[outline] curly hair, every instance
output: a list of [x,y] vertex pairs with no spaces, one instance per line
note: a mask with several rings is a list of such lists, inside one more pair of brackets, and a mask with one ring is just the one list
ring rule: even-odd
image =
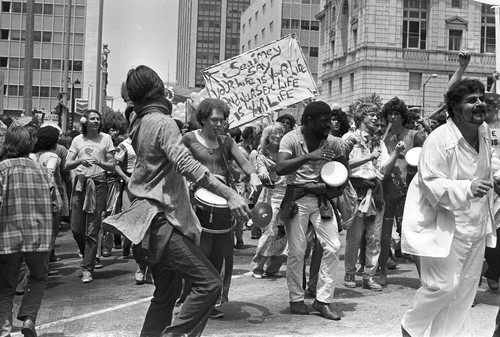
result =
[[446,94],[446,103],[449,117],[454,118],[455,114],[454,110],[458,107],[464,98],[468,95],[472,93],[479,92],[484,94],[485,90],[485,86],[481,81],[474,79],[470,79],[466,78],[466,79],[461,80],[454,83]]
[[[332,130],[332,134],[335,136],[340,137],[342,136],[349,131],[350,127],[349,121],[345,112],[344,112],[340,109],[333,109],[332,112],[332,119],[336,119],[339,122],[340,126],[339,130],[335,132],[335,131]],[[337,133],[338,134],[333,134],[333,133]]]
[[215,98],[206,98],[200,103],[196,111],[196,119],[199,124],[203,127],[204,125],[203,121],[207,118],[212,114],[213,110],[216,110],[223,113],[225,119],[229,118],[230,110],[229,106],[222,100]]
[[410,118],[408,109],[404,101],[399,98],[396,96],[391,99],[385,103],[382,109],[381,114],[384,119],[389,122],[389,117],[388,117],[390,112],[396,112],[400,114],[402,118],[402,124],[404,125],[408,123],[408,119]]
[[326,103],[322,101],[315,101],[310,103],[305,107],[301,119],[301,124],[304,125],[308,124],[307,122],[308,118],[315,119],[316,119],[324,115],[328,115],[331,116],[331,110],[330,106]]
[[250,136],[254,135],[256,130],[255,131],[255,127],[251,126],[246,126],[248,127],[245,127],[241,135],[241,137],[243,140],[247,140]]
[[22,126],[12,126],[7,129],[0,157],[0,161],[7,159],[14,158],[18,158],[27,156],[32,150],[32,137],[29,130]]
[[152,69],[145,65],[141,65],[136,68],[128,71],[126,82],[127,91],[129,99],[135,104],[141,103],[160,98],[165,96],[165,87],[159,75]]
[[353,116],[356,129],[357,128],[359,128],[363,121],[370,113],[375,112],[378,116],[379,111],[376,105],[369,103],[365,102],[356,106],[356,110],[354,112],[354,116]]
[[284,120],[288,120],[290,124],[290,129],[292,130],[295,128],[296,122],[295,118],[290,114],[284,114],[280,116],[276,119],[277,122],[281,122]]
[[59,138],[59,131],[57,128],[50,126],[46,126],[39,129],[37,135],[37,143],[36,141],[34,152],[45,151],[51,150],[53,148],[57,145]]

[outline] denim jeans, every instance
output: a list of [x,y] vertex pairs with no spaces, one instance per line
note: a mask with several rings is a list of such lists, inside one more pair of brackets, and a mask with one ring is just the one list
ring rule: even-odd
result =
[[99,233],[102,223],[102,213],[106,206],[107,190],[107,182],[95,182],[96,202],[96,207],[94,213],[91,214],[83,212],[83,205],[85,197],[85,192],[74,192],[72,199],[71,227],[74,238],[83,257],[82,266],[82,270],[93,271],[95,267]]
[[19,253],[0,255],[0,337],[9,336],[12,326],[12,321],[13,299],[15,295],[19,272],[23,256],[25,260],[30,272],[26,291],[23,297],[17,318],[24,321],[27,317],[36,320],[44,295],[48,276],[48,268],[50,252],[28,252],[26,253]]
[[486,247],[485,256],[486,261],[488,265],[488,269],[486,271],[484,275],[487,278],[498,282],[500,277],[500,244],[499,240],[500,232],[500,228],[497,228],[496,232],[497,234],[497,244],[495,248]]
[[[151,267],[155,285],[154,296],[149,307],[141,333],[141,337],[174,336],[184,335],[189,336],[200,336],[205,328],[208,318],[220,295],[222,286],[219,274],[198,247],[189,239],[176,230],[173,230],[160,261]],[[191,283],[191,290],[179,312],[176,320],[172,325],[172,316],[175,303],[180,294],[182,287],[182,278]]]
[[367,222],[365,217],[356,215],[351,226],[347,231],[346,237],[345,258],[345,270],[346,274],[354,275],[356,272],[356,265],[358,258],[358,253],[364,230],[366,229],[366,255],[363,277],[364,278],[374,277],[378,266],[378,262],[380,254],[380,242],[382,227],[384,210],[382,209],[376,213],[375,218],[372,222]]

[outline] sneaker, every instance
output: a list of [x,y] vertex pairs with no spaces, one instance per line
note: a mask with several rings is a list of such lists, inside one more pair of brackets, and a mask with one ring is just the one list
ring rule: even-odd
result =
[[373,291],[382,291],[382,286],[376,282],[373,278],[369,277],[371,278],[365,279],[363,279],[362,287],[366,289],[369,289]]
[[388,259],[387,265],[387,269],[392,270],[394,270],[398,268],[398,264],[390,257]]
[[363,276],[364,268],[364,266],[360,266],[358,270],[357,270],[355,275],[361,277]]
[[95,269],[99,269],[103,268],[103,265],[100,259],[98,258],[96,258]]
[[93,282],[93,278],[91,273],[92,272],[84,270],[86,271],[83,271],[82,282],[83,283],[89,283]]
[[349,288],[356,288],[356,286],[355,275],[351,274],[345,274],[344,281],[344,285]]
[[102,253],[102,257],[110,257],[112,254],[110,250],[104,250]]
[[145,283],[145,271],[141,270],[141,269],[139,266],[137,270],[135,273],[135,278],[136,284],[140,285]]
[[258,273],[253,273],[252,276],[253,278],[258,279],[262,279],[263,277],[263,275]]
[[220,311],[214,308],[211,313],[210,316],[210,318],[214,319],[223,318],[224,315],[223,312]]

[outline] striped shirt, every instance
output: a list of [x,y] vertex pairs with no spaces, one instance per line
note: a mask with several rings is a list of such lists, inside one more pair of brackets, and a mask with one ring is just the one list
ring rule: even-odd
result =
[[53,228],[52,222],[53,216],[53,211],[59,211],[60,198],[52,175],[48,169],[28,158],[24,157],[3,160],[0,164],[0,255],[24,252],[37,252],[50,251]]

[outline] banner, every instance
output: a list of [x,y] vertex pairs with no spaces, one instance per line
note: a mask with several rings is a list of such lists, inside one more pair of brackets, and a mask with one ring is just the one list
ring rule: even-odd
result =
[[288,35],[283,38],[244,53],[215,65],[202,70],[206,88],[210,97],[224,100],[231,107],[231,113],[229,117],[229,129],[246,124],[254,120],[267,116],[274,111],[282,109],[306,99],[314,97],[318,91],[307,65],[303,52],[294,35]]

